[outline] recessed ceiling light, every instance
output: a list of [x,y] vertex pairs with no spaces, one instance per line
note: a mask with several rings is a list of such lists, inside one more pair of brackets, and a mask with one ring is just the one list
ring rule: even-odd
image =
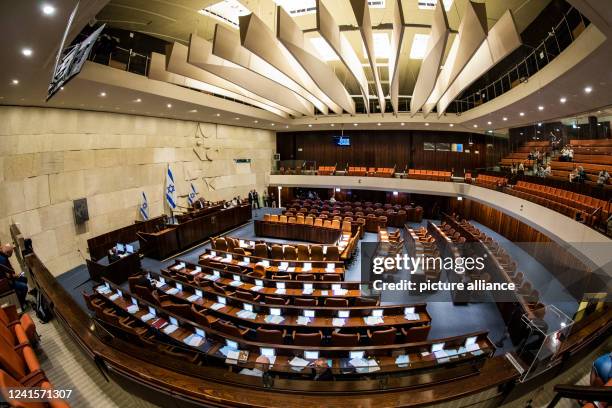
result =
[[165,106],[167,106],[167,108],[172,108],[172,104],[169,103]]
[[425,126],[429,126],[429,123],[425,123]]
[[474,124],[473,127],[476,128],[479,126],[476,124]]
[[63,91],[64,89],[64,88],[62,85],[60,88],[60,91]]
[[402,126],[405,126],[405,123],[403,122],[402,121],[400,125]]
[[560,103],[566,103],[567,99],[565,97],[561,97],[560,99]]
[[524,112],[520,112],[519,114],[520,116],[524,116],[526,114]]
[[381,125],[380,121],[378,124],[377,122],[377,126],[381,126]]
[[353,124],[355,127],[359,125],[356,123]]
[[311,129],[312,125],[313,124],[308,124],[308,128],[309,126]]
[[254,123],[258,123],[258,120],[254,120]]
[[540,105],[539,107],[538,105],[538,110],[541,111],[545,110],[544,109],[544,106]]
[[541,127],[542,125],[542,124],[540,121],[537,125],[539,126],[537,127]]
[[271,126],[275,126],[275,123],[271,123]]
[[141,98],[138,98],[133,101],[137,103],[138,103],[142,102]]
[[217,113],[216,116],[219,117],[222,115],[219,113]]
[[100,92],[100,96],[102,97],[106,97],[107,93],[106,95],[106,92],[102,91],[104,92]]
[[198,112],[197,109],[193,109],[188,112],[192,113],[197,113]]
[[493,123],[490,121],[488,121],[487,124],[490,125]]
[[31,48],[23,48],[21,51],[21,52],[24,56],[28,57],[32,56],[33,52]]
[[285,128],[288,129],[289,127],[289,125],[286,125]]
[[336,125],[332,123],[330,126],[333,127]]
[[240,120],[240,118],[239,117],[235,117],[235,120]]
[[590,86],[588,86],[584,88],[584,92],[587,93],[587,94],[592,92],[592,87]]
[[507,117],[503,117],[503,121],[507,121],[509,119]]
[[454,127],[454,124],[450,123],[452,124],[449,124],[450,127]]
[[42,10],[43,14],[48,15],[54,15],[56,10],[54,6],[50,4],[43,4],[42,6]]
[[19,80],[18,79],[14,79],[10,82],[14,85],[18,85],[19,84]]

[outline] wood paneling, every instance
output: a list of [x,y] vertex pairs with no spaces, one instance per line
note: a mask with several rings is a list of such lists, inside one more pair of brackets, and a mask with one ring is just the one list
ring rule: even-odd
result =
[[[507,139],[463,132],[441,132],[409,130],[404,131],[390,130],[353,130],[344,132],[344,136],[350,137],[352,146],[340,147],[334,143],[333,137],[341,135],[341,131],[327,131],[301,132],[277,132],[277,151],[281,157],[281,161],[290,160],[299,160],[316,161],[316,165],[332,165],[337,164],[339,168],[345,168],[347,164],[376,167],[394,167],[401,171],[407,166],[414,169],[454,170],[458,173],[466,169],[480,168],[496,164],[507,151]],[[469,149],[470,153],[462,153],[447,151],[424,151],[424,142],[462,143],[464,149]],[[470,137],[474,145],[469,145]]]

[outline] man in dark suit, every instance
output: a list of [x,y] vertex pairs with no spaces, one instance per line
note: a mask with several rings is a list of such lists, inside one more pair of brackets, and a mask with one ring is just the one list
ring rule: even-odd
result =
[[23,309],[26,305],[25,299],[28,292],[27,279],[25,276],[16,277],[15,272],[9,260],[15,250],[12,244],[5,244],[0,247],[0,279],[8,279],[10,283],[11,288],[13,288]]
[[248,199],[249,205],[252,209],[253,207],[253,203],[254,199],[253,190],[250,190],[248,194]]

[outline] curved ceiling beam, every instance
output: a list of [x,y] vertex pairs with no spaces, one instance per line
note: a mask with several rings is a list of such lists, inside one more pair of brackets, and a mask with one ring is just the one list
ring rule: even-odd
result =
[[293,80],[316,99],[313,103],[320,111],[326,114],[331,110],[338,114],[342,114],[343,110],[318,88],[316,84],[293,57],[282,45],[276,38],[274,34],[266,24],[258,17],[253,13],[240,17],[240,37],[242,46],[285,74]]
[[298,84],[286,75],[241,45],[239,35],[234,31],[219,24],[216,24],[213,42],[213,54],[218,57],[245,68],[255,73],[270,79],[278,83],[299,95],[319,108],[319,106],[327,112],[327,107],[305,90]]
[[321,36],[338,56],[359,85],[363,98],[367,113],[369,114],[369,93],[368,82],[360,60],[349,42],[344,35],[341,34],[340,29],[330,12],[323,6],[321,0],[316,0],[316,7],[317,31]]
[[208,41],[192,33],[190,37],[189,50],[187,58],[188,63],[222,78],[233,83],[250,92],[258,96],[276,104],[279,109],[284,110],[294,116],[307,115],[314,115],[314,106],[283,86],[269,79],[244,68],[222,59],[212,54],[213,45]]
[[277,6],[277,38],[299,63],[317,85],[326,95],[343,109],[351,114],[355,114],[355,103],[348,92],[329,65],[325,63],[305,49],[304,35],[302,31],[290,16],[281,6]]
[[475,81],[483,75],[496,64],[515,50],[522,44],[521,38],[517,28],[511,11],[507,10],[492,28],[488,34],[487,39],[481,45],[478,50],[466,65],[464,69],[446,91],[440,100],[437,105],[437,112],[439,117],[443,114],[452,101]]
[[466,5],[466,10],[460,24],[457,36],[454,41],[444,64],[444,68],[438,77],[433,91],[427,100],[423,108],[424,115],[428,115],[460,72],[464,69],[466,65],[483,42],[485,41],[487,33],[486,10],[484,3],[475,3],[469,0]]
[[287,113],[272,106],[244,95],[240,88],[224,80],[206,72],[197,79],[174,72],[170,68],[177,68],[169,64],[175,65],[175,62],[168,56],[156,53],[152,53],[151,66],[149,70],[149,78],[187,87],[214,94],[235,99],[268,111],[284,118],[290,118]]
[[450,30],[444,6],[440,1],[434,11],[431,33],[427,45],[427,50],[421,65],[412,96],[410,109],[412,118],[418,112],[431,94],[433,90],[440,73],[440,68],[444,55]]
[[351,0],[351,7],[355,16],[366,52],[369,64],[372,71],[375,87],[380,107],[380,111],[384,114],[386,106],[386,102],[381,83],[377,65],[371,21],[369,10],[368,0]]
[[395,3],[393,19],[393,27],[391,35],[391,52],[389,58],[388,73],[390,82],[389,87],[390,103],[391,103],[394,114],[397,115],[399,110],[399,65],[400,55],[404,33],[404,18],[401,0],[396,0]]

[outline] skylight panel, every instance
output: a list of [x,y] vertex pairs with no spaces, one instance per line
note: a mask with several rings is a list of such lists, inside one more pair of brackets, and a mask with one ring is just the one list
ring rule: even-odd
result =
[[340,60],[338,56],[325,40],[321,37],[315,37],[310,39],[312,45],[322,60],[327,61],[335,61]]
[[427,49],[427,45],[430,35],[426,34],[420,34],[416,33],[414,37],[409,56],[411,60],[412,59],[423,59],[425,55]]
[[223,0],[198,11],[199,14],[206,15],[226,23],[235,28],[239,28],[239,17],[250,14],[250,11],[237,0]]

